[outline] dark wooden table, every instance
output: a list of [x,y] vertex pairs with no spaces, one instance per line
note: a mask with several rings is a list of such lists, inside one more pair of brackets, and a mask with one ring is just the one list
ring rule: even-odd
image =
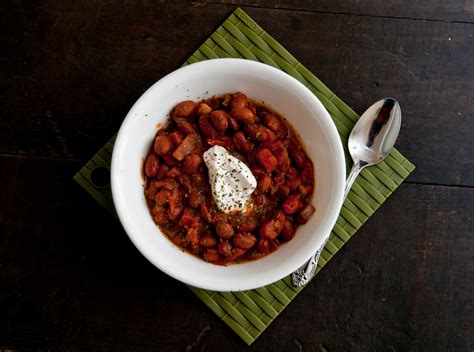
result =
[[[278,1],[187,2],[141,1],[19,1],[8,0],[1,3],[0,152],[0,350],[39,351],[235,351],[245,350],[282,351],[472,351],[474,347],[474,267],[473,254],[474,162],[474,4],[473,0],[387,1],[364,0]],[[135,249],[118,223],[71,179],[74,173],[115,133],[129,108],[141,93],[159,78],[177,68],[235,8],[237,3],[359,113],[378,98],[394,95],[402,105],[403,125],[397,146],[418,168],[257,341],[249,348],[183,285],[155,269]]]

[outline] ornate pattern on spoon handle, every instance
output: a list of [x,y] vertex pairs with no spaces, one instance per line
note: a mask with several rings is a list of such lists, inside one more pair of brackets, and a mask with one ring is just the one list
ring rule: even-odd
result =
[[327,239],[323,244],[315,253],[308,262],[303,265],[292,274],[292,283],[294,287],[301,287],[305,285],[315,274],[317,269],[317,264],[319,260],[322,251],[327,241]]

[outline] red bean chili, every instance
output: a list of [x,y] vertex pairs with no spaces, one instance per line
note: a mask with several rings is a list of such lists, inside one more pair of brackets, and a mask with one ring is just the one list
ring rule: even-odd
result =
[[[212,263],[221,265],[260,258],[277,249],[281,244],[294,238],[298,226],[307,222],[315,210],[310,201],[315,186],[313,165],[296,134],[284,118],[262,105],[250,101],[244,93],[237,93],[215,97],[196,103],[189,100],[179,103],[170,113],[171,119],[167,126],[158,131],[144,163],[144,173],[146,177],[145,194],[152,217],[163,233],[177,246]],[[248,166],[259,183],[251,197],[252,206],[248,212],[225,213],[219,210],[212,196],[207,169],[203,161],[203,152],[215,145],[222,146]]]

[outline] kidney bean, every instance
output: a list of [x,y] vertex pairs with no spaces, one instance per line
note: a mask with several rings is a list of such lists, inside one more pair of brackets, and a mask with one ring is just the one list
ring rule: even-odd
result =
[[251,123],[247,123],[244,127],[246,131],[253,140],[260,143],[267,143],[273,141],[276,137],[274,133],[270,130],[264,126],[260,125],[256,125]]
[[282,198],[286,199],[290,191],[288,187],[284,185],[279,185],[278,188],[278,195]]
[[270,129],[274,132],[278,131],[281,124],[280,120],[276,118],[273,114],[269,113],[268,113],[263,116],[263,123]]
[[221,132],[223,132],[227,129],[228,125],[228,115],[225,111],[221,110],[215,110],[211,112],[210,118],[211,122],[215,129]]
[[145,190],[145,194],[148,199],[154,199],[156,195],[158,189],[154,186],[152,185],[154,184],[149,184],[148,188],[146,189]]
[[289,149],[290,155],[291,155],[291,159],[299,168],[303,168],[306,162],[306,157],[304,151],[300,148],[296,146],[292,143]]
[[296,217],[297,221],[301,224],[305,224],[314,213],[315,211],[315,207],[311,204],[307,204],[300,212]]
[[189,228],[194,226],[198,223],[200,218],[200,214],[195,210],[191,208],[187,207],[188,208],[185,208],[180,220],[179,224],[182,226],[188,227]]
[[233,131],[237,131],[239,128],[238,122],[232,117],[230,116],[228,116],[228,124],[229,128],[233,130]]
[[276,240],[270,241],[269,246],[270,253],[271,252],[275,250],[279,247],[280,243],[279,243],[278,239],[274,239]]
[[243,254],[247,251],[241,248],[235,247],[237,248],[233,248],[232,254],[226,259],[230,262],[234,261],[243,255]]
[[176,165],[176,161],[174,157],[170,155],[162,155],[161,157],[166,164],[166,165],[171,166],[172,166]]
[[221,262],[221,258],[217,249],[208,249],[204,252],[203,256],[206,261],[213,263],[217,263]]
[[243,108],[247,107],[248,103],[248,99],[246,95],[242,93],[237,93],[232,99],[230,105],[231,109],[238,108]]
[[197,172],[202,162],[202,158],[199,154],[193,153],[194,154],[189,154],[185,156],[184,161],[184,170],[183,168],[184,173],[189,175]]
[[233,139],[234,142],[238,150],[246,154],[250,152],[252,148],[252,145],[250,141],[248,141],[244,133],[240,131],[236,133],[235,132]]
[[312,162],[308,161],[304,166],[302,171],[300,177],[303,183],[313,183],[314,181],[314,170]]
[[237,120],[243,122],[250,122],[254,120],[255,116],[254,112],[248,108],[243,107],[245,108],[233,108],[231,111],[231,115]]
[[287,179],[284,184],[286,186],[290,189],[291,193],[292,192],[296,191],[301,184],[301,180],[299,178],[295,178],[293,179]]
[[263,119],[266,115],[271,114],[273,113],[265,107],[263,106],[257,106],[256,108],[256,112],[257,116]]
[[253,167],[251,170],[254,176],[258,179],[263,178],[266,174],[266,172],[262,169],[258,167]]
[[268,204],[268,199],[265,195],[261,194],[255,194],[255,192],[253,196],[254,202],[255,204],[260,207],[263,207]]
[[190,192],[189,195],[188,202],[191,207],[196,208],[200,206],[200,204],[204,202],[205,201],[205,197],[203,193],[196,187],[193,187]]
[[169,168],[166,164],[161,164],[161,165],[158,172],[157,177],[158,179],[162,179],[164,178],[166,173],[168,172]]
[[208,248],[212,248],[217,246],[218,242],[216,238],[211,234],[209,233],[204,233],[200,238],[200,242],[201,246]]
[[257,142],[256,137],[258,131],[259,125],[258,125],[251,122],[249,123],[242,124],[245,131],[249,138]]
[[277,138],[274,132],[267,128],[263,126],[261,126],[259,130],[259,131],[261,135],[262,142],[272,142],[276,140]]
[[277,160],[269,150],[265,148],[261,149],[257,152],[257,158],[259,162],[264,168],[267,172],[271,172],[275,170],[277,167]]
[[174,109],[175,112],[177,116],[186,117],[190,116],[194,111],[197,105],[196,103],[190,100],[186,100],[178,104]]
[[171,149],[171,142],[169,138],[165,135],[158,135],[155,140],[154,147],[154,149],[157,154],[164,155],[168,153]]
[[212,213],[204,203],[201,203],[200,206],[200,211],[202,216],[207,222],[212,223],[213,221],[213,217]]
[[196,134],[197,133],[195,129],[191,123],[189,122],[178,123],[178,128],[186,135]]
[[282,240],[286,241],[290,241],[295,235],[295,229],[291,221],[287,220],[286,220],[284,224],[284,226],[280,236]]
[[257,240],[257,248],[260,253],[266,253],[269,251],[270,247],[270,242],[268,239],[261,237]]
[[233,243],[235,247],[238,247],[247,250],[253,247],[255,244],[257,240],[255,236],[249,233],[237,233],[233,238]]
[[199,117],[198,122],[201,131],[204,135],[205,137],[213,139],[217,137],[217,133],[216,131],[211,124],[209,120],[210,119],[209,115],[204,115]]
[[187,191],[185,192],[190,192],[193,187],[192,186],[191,181],[189,176],[183,175],[182,174],[177,177],[177,180],[182,187]]
[[221,221],[216,224],[216,231],[219,236],[224,239],[230,239],[234,234],[234,230],[232,226],[228,223],[224,221]]
[[299,193],[303,196],[305,196],[309,193],[308,192],[305,186],[301,185],[299,185],[298,188]]
[[225,147],[229,152],[233,152],[235,149],[235,145],[233,139],[229,136],[227,135],[221,138],[221,139],[224,143]]
[[282,205],[282,207],[283,211],[287,214],[293,214],[302,208],[303,205],[301,201],[301,195],[299,194],[290,194],[286,199]]
[[195,245],[199,243],[200,242],[200,238],[199,233],[197,228],[193,227],[188,229],[186,237],[191,243]]
[[278,235],[279,234],[278,229],[275,225],[275,220],[271,220],[267,221],[260,226],[260,228],[259,233],[261,237],[266,238],[271,240],[275,239]]
[[158,192],[157,192],[155,196],[155,200],[156,204],[162,206],[166,205],[171,194],[171,191],[170,191],[166,189],[163,189]]
[[171,240],[176,246],[180,247],[184,246],[183,245],[186,241],[185,236],[182,234],[178,234],[169,238],[171,239]]
[[169,190],[176,190],[178,187],[177,183],[173,180],[169,179],[163,179],[165,180],[154,181],[152,185],[158,189],[159,189],[163,188]]
[[288,129],[281,120],[276,117],[275,115],[271,114],[266,114],[263,119],[265,125],[272,131],[280,138],[284,138],[286,137],[288,133]]
[[233,252],[233,249],[229,241],[225,240],[223,241],[221,241],[218,245],[218,252],[223,255],[223,256],[228,257],[232,256]]
[[169,218],[167,213],[163,210],[160,210],[155,214],[154,219],[155,222],[160,225],[163,225],[169,222]]
[[174,190],[173,190],[168,200],[169,206],[168,213],[170,220],[174,220],[178,219],[182,212],[184,208],[183,208],[179,194],[176,189]]
[[278,212],[276,216],[272,219],[264,223],[260,228],[260,236],[267,238],[271,240],[275,239],[281,232],[283,229],[286,219],[285,215],[281,212]]
[[305,184],[304,187],[306,189],[306,193],[305,196],[310,195],[313,193],[313,187],[311,185]]
[[170,133],[169,136],[170,139],[174,148],[177,148],[181,143],[184,137],[182,133],[178,131],[177,131]]
[[274,155],[277,160],[278,168],[283,171],[287,170],[290,166],[290,161],[291,163],[286,147],[281,143],[275,147],[271,150],[273,155]]
[[146,158],[144,170],[147,177],[155,177],[157,174],[160,166],[158,158],[155,154],[149,154],[147,158]]
[[237,225],[237,229],[242,232],[249,232],[255,230],[257,226],[257,220],[253,217],[246,217],[244,221],[241,224]]
[[225,107],[227,107],[231,104],[230,103],[232,96],[229,94],[225,94],[221,104]]
[[232,151],[234,148],[234,144],[232,140],[229,136],[225,136],[220,139],[207,139],[207,143],[212,146],[217,145],[221,146],[225,148],[229,151]]
[[275,214],[274,219],[274,224],[276,231],[278,234],[282,231],[286,220],[286,216],[280,211],[279,211]]
[[177,167],[173,167],[168,171],[166,172],[165,177],[168,178],[174,178],[181,174],[181,173]]
[[[198,186],[202,186],[205,184],[207,184],[207,182],[204,175],[205,173],[201,168],[192,176],[193,183]],[[206,175],[207,173],[206,171]]]
[[297,170],[293,167],[292,166],[288,167],[285,171],[286,175],[291,178],[295,178],[298,174]]

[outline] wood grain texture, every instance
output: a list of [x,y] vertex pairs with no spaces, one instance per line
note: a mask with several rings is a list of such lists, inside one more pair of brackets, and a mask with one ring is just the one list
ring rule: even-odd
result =
[[360,114],[376,100],[388,96],[394,97],[400,102],[402,110],[402,128],[396,147],[418,167],[408,180],[414,182],[474,186],[474,144],[469,142],[472,138],[471,133],[474,129],[474,95],[474,67],[471,63],[474,56],[474,40],[473,25],[381,18],[365,18],[358,16],[290,12],[283,17],[280,10],[248,9],[249,14],[281,42],[340,97]]
[[[244,343],[215,316],[183,285],[163,274],[146,261],[132,245],[118,223],[70,179],[81,162],[17,157],[0,157],[1,231],[0,244],[0,347],[23,350],[80,351],[139,351],[214,350],[242,351]],[[426,350],[459,351],[472,349],[473,317],[472,292],[474,279],[472,245],[472,203],[474,189],[413,185],[402,185],[363,228],[324,269],[319,276],[264,333],[249,350],[298,351],[300,346],[303,351],[380,350]]]
[[[6,76],[4,93],[0,98],[1,127],[0,132],[0,153],[59,157],[71,159],[87,159],[116,131],[131,105],[153,82],[178,67],[234,8],[228,6],[197,4],[143,4],[127,3],[119,7],[109,3],[93,5],[89,2],[56,3],[52,1],[34,5],[12,6],[6,17],[12,33],[23,33],[17,36],[1,31],[9,49],[2,52]],[[421,21],[249,8],[248,13],[286,47],[338,95],[361,113],[374,101],[385,96],[393,96],[400,101],[403,113],[403,125],[397,148],[418,166],[410,181],[437,184],[474,185],[473,163],[474,143],[469,143],[474,125],[473,115],[474,67],[471,63],[474,52],[473,24]]]
[[265,0],[204,0],[204,2],[258,7],[262,7],[291,10],[351,14],[382,17],[419,19],[424,20],[451,21],[474,23],[474,4],[473,0],[457,1],[458,0],[414,1],[411,2],[402,0],[385,1],[369,0],[352,1],[336,0]]

